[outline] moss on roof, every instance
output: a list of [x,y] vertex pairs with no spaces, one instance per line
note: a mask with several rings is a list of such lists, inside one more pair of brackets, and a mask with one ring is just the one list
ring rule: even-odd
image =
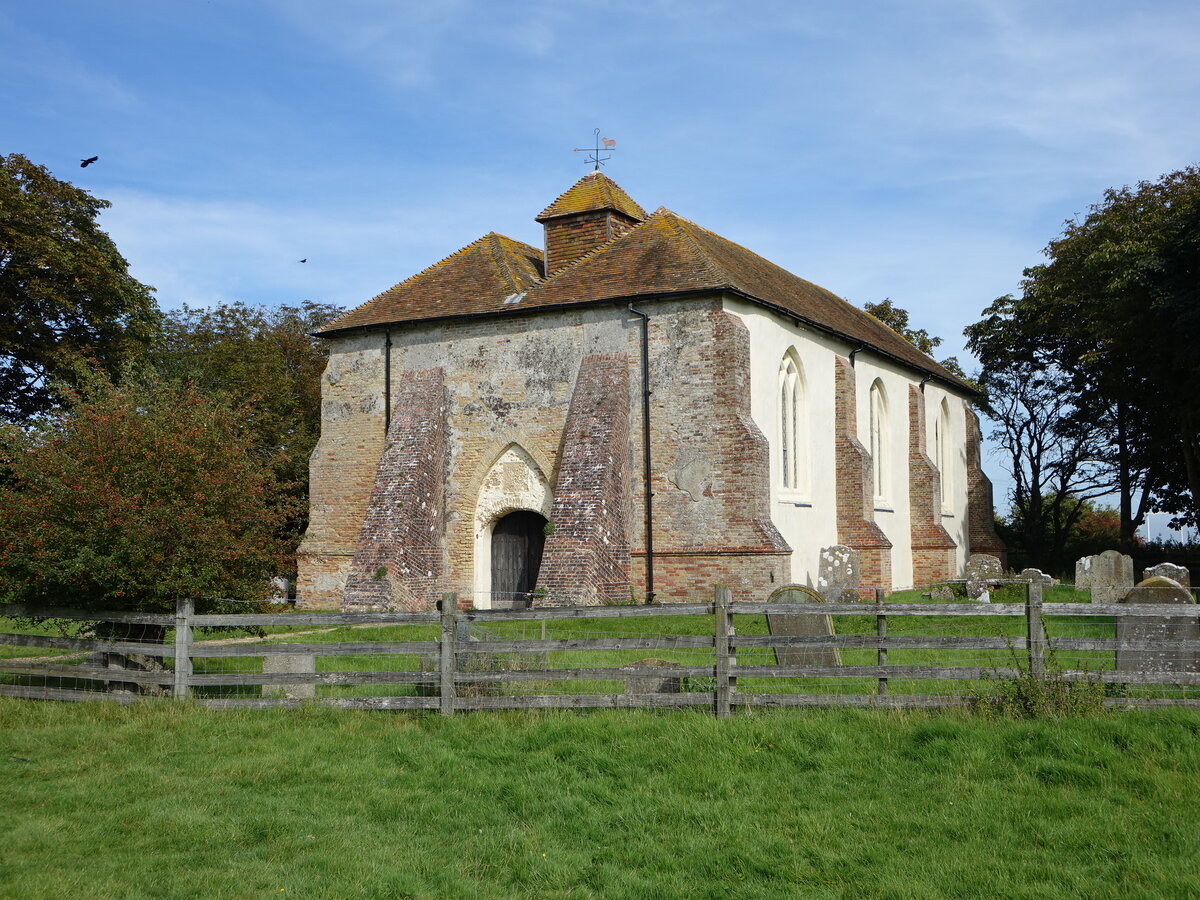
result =
[[561,195],[535,219],[539,222],[561,216],[608,209],[617,211],[639,222],[646,218],[646,213],[621,187],[598,170],[587,175]]

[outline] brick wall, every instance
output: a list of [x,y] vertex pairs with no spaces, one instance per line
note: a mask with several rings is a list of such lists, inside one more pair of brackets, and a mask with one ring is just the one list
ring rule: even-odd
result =
[[546,273],[553,274],[608,241],[625,233],[637,224],[636,220],[612,210],[601,210],[554,218],[544,222]]
[[396,398],[386,444],[378,464],[374,486],[362,524],[359,540],[350,568],[342,607],[346,609],[430,609],[446,572],[444,488],[446,476],[446,404],[443,369],[435,368],[400,372],[393,387]]
[[566,421],[551,518],[553,532],[546,540],[537,588],[545,593],[544,603],[596,604],[629,597],[628,479],[630,407],[629,358],[625,353],[587,355],[581,363]]
[[910,385],[908,401],[909,421],[908,462],[913,585],[920,586],[953,577],[956,544],[941,524],[942,501],[940,479],[938,469],[928,455],[926,440],[925,396],[917,385]]
[[1007,549],[997,533],[994,524],[993,489],[990,481],[981,469],[981,435],[978,417],[971,408],[966,407],[966,448],[968,495],[968,525],[970,553],[984,553],[997,556],[1003,564],[1007,565]]
[[892,545],[874,520],[874,486],[870,455],[857,438],[857,399],[855,371],[847,357],[835,356],[835,449],[838,538],[840,542],[859,551],[861,567],[860,587],[863,591],[892,590],[891,557]]

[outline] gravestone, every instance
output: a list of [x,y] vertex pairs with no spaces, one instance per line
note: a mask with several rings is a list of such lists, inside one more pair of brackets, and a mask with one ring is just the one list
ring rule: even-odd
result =
[[270,585],[271,587],[268,599],[272,602],[282,603],[288,601],[290,584],[288,578],[277,576],[271,578]]
[[[1128,604],[1187,604],[1192,606],[1190,614],[1181,616],[1121,617],[1117,619],[1116,637],[1122,641],[1200,641],[1200,626],[1189,590],[1168,578],[1157,576],[1146,579],[1130,590],[1120,602]],[[1118,649],[1116,655],[1116,667],[1118,671],[1133,672],[1195,672],[1200,661],[1200,653],[1194,650],[1184,650],[1166,647],[1149,649]]]
[[931,600],[939,602],[952,602],[955,598],[954,589],[948,585],[942,585],[932,588],[929,595]]
[[860,564],[858,551],[845,545],[836,544],[820,550],[818,571],[817,590],[827,603],[859,602]]
[[[678,676],[663,676],[659,675],[641,676],[625,676],[625,694],[645,694],[678,693],[682,692],[682,678]],[[681,663],[655,658],[646,658],[631,664],[631,667],[678,667]]]
[[[311,674],[316,672],[315,655],[309,654],[289,654],[285,655],[263,655],[262,674]],[[262,697],[285,697],[291,699],[312,699],[316,697],[315,684],[279,684],[262,686]]]
[[1185,567],[1168,562],[1164,562],[1144,570],[1142,578],[1147,579],[1158,576],[1169,578],[1185,588],[1190,588],[1190,571]]
[[[806,614],[793,613],[769,614],[767,620],[769,633],[774,636],[834,636],[834,630],[830,616],[820,611],[819,604],[826,602],[818,592],[805,586],[789,585],[775,590],[768,598],[767,602],[773,604],[794,604],[798,607],[809,606],[813,611]],[[836,647],[794,646],[775,648],[777,665],[802,666],[841,666],[840,653]]]
[[999,558],[986,554],[971,554],[965,566],[966,590],[968,599],[978,602],[990,602],[989,584],[1003,578],[1003,569]]
[[1026,568],[1014,577],[1014,580],[1019,581],[1033,583],[1040,583],[1046,586],[1052,585],[1053,581],[1052,577],[1035,568]]
[[1118,603],[1135,584],[1133,564],[1132,558],[1115,550],[1107,550],[1100,554],[1081,558],[1076,562],[1075,585],[1078,590],[1090,589],[1092,602],[1099,603]]

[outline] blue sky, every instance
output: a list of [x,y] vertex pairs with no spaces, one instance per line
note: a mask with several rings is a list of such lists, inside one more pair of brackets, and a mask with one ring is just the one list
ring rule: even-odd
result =
[[[270,304],[308,299],[354,305],[491,230],[540,245],[535,215],[588,169],[573,148],[591,144],[593,127],[619,144],[605,171],[648,210],[663,205],[860,304],[889,297],[960,356],[963,330],[994,297],[1017,289],[1022,268],[1038,262],[1041,248],[1107,189],[1200,162],[1200,3],[969,0],[821,3],[690,0],[513,2],[372,0],[123,0],[117,3],[15,0],[0,5],[1,153],[20,152],[115,204],[102,218],[139,279],[156,286],[163,307],[234,300]],[[78,160],[94,154],[100,163],[80,170]]]

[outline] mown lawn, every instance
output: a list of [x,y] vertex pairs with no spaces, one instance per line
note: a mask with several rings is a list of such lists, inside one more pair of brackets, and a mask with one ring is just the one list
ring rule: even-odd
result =
[[7,898],[77,897],[616,898],[719,897],[755,898],[1200,897],[1200,716],[1194,711],[1114,712],[1097,718],[1033,722],[987,721],[964,714],[838,710],[778,711],[717,720],[703,713],[624,711],[429,715],[350,712],[316,708],[222,712],[185,705],[59,704],[0,700],[0,896]]

